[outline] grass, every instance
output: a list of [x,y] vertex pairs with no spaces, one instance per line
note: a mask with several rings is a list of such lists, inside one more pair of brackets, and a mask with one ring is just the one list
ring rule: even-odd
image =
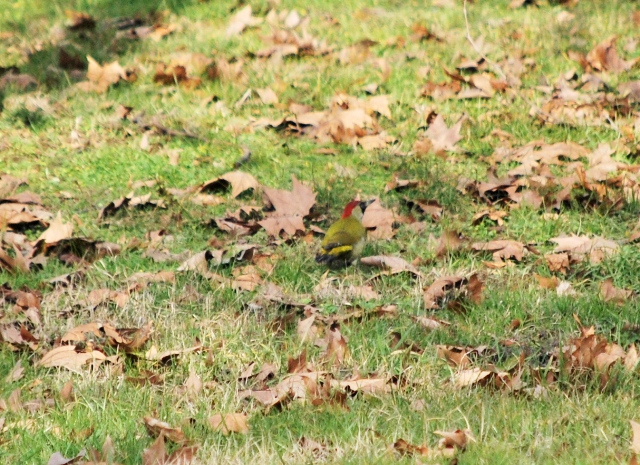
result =
[[[475,56],[467,41],[462,7],[438,7],[422,2],[374,1],[282,1],[279,10],[294,8],[310,17],[309,32],[339,50],[367,38],[377,42],[363,61],[342,65],[335,56],[288,58],[279,63],[251,58],[271,30],[266,24],[229,39],[224,32],[237,3],[229,1],[114,2],[87,0],[44,2],[13,1],[0,14],[0,29],[13,33],[0,41],[0,67],[16,66],[39,81],[36,90],[3,89],[0,119],[0,171],[29,180],[26,189],[40,194],[49,210],[73,221],[75,235],[126,244],[162,228],[174,237],[167,247],[174,253],[203,251],[211,238],[229,239],[209,221],[244,204],[261,205],[260,195],[250,195],[212,207],[200,207],[165,197],[167,209],[125,210],[103,223],[96,221],[98,211],[111,201],[128,194],[134,181],[156,179],[159,185],[135,191],[164,197],[158,187],[186,188],[231,171],[245,144],[252,149],[252,160],[242,167],[266,186],[290,189],[292,173],[317,192],[317,210],[333,220],[349,198],[380,196],[384,205],[408,213],[401,199],[438,199],[446,214],[417,235],[402,225],[393,240],[367,243],[365,255],[390,254],[420,260],[421,279],[402,274],[374,279],[379,300],[348,299],[354,308],[370,309],[396,303],[400,315],[394,319],[370,317],[341,324],[351,355],[337,373],[342,378],[356,371],[406,377],[409,384],[387,395],[348,397],[345,407],[296,403],[268,412],[254,402],[240,401],[236,393],[244,387],[237,377],[248,364],[274,363],[279,370],[271,386],[285,374],[288,360],[306,348],[309,360],[319,364],[323,350],[298,340],[294,323],[282,334],[274,334],[269,324],[289,310],[270,305],[256,306],[261,292],[238,292],[190,273],[178,273],[176,283],[157,283],[132,296],[123,309],[110,304],[93,308],[84,301],[93,288],[125,289],[130,276],[139,271],[176,270],[176,263],[155,263],[134,247],[95,263],[79,286],[57,289],[43,283],[71,269],[55,260],[28,274],[0,272],[0,283],[42,291],[42,347],[77,325],[97,321],[135,328],[153,319],[156,330],[150,342],[161,350],[193,346],[198,339],[210,352],[184,354],[167,366],[127,356],[123,375],[102,370],[78,373],[36,367],[37,354],[11,351],[0,343],[0,379],[5,379],[19,360],[26,369],[23,379],[0,384],[0,399],[21,388],[22,401],[56,399],[56,404],[43,411],[0,412],[6,421],[0,436],[0,463],[45,464],[54,451],[71,457],[83,448],[101,449],[107,435],[113,439],[118,463],[135,464],[152,441],[141,420],[147,414],[182,428],[199,447],[200,463],[415,463],[416,457],[400,456],[389,448],[398,439],[436,447],[438,430],[471,429],[476,440],[458,458],[458,464],[627,463],[631,421],[639,407],[637,373],[620,373],[616,385],[601,392],[597,379],[563,379],[542,398],[506,394],[481,387],[455,389],[451,384],[455,371],[436,355],[436,344],[487,346],[493,354],[484,361],[506,368],[521,349],[532,361],[578,334],[573,314],[625,348],[640,337],[626,326],[640,323],[635,299],[618,306],[599,298],[599,282],[611,277],[616,286],[640,291],[638,245],[624,244],[619,253],[596,265],[577,264],[567,276],[579,296],[565,297],[539,287],[532,274],[551,276],[542,258],[533,256],[497,271],[484,267],[490,256],[460,252],[437,258],[428,239],[452,228],[475,240],[507,238],[535,244],[543,253],[553,250],[549,238],[572,233],[624,239],[638,221],[639,205],[630,202],[617,211],[574,204],[550,220],[540,210],[512,209],[501,231],[488,221],[472,227],[471,217],[486,206],[456,190],[458,177],[486,180],[487,165],[481,159],[492,154],[499,141],[488,136],[496,127],[512,134],[514,147],[533,140],[574,141],[592,150],[601,142],[615,143],[621,135],[609,127],[542,125],[528,114],[528,104],[502,94],[490,99],[433,101],[417,96],[424,81],[416,77],[419,67],[430,66],[429,79],[441,83],[462,56]],[[620,49],[634,34],[631,2],[581,2],[570,8],[544,2],[538,7],[509,9],[506,1],[468,4],[471,33],[494,47],[486,53],[495,60],[521,53],[536,63],[523,77],[522,93],[539,103],[545,96],[533,88],[580,66],[566,55],[569,49],[585,52],[614,33]],[[282,102],[294,101],[322,110],[338,91],[365,98],[362,86],[373,81],[393,97],[392,120],[380,118],[382,126],[399,141],[396,149],[368,152],[345,145],[333,146],[336,155],[319,154],[316,142],[267,130],[234,133],[226,128],[243,126],[250,117],[279,117],[285,110],[262,106],[257,98],[237,109],[233,105],[248,88],[273,87]],[[442,275],[479,271],[486,285],[483,301],[459,313],[444,309],[435,314],[452,325],[429,333],[410,317],[424,314],[421,290]],[[275,269],[262,277],[292,295],[314,294],[326,271],[312,261],[319,241],[272,245],[264,231],[248,239],[274,255]],[[155,66],[185,52],[244,60],[245,83],[205,79],[197,90],[153,84]],[[105,95],[83,93],[74,88],[74,76],[57,65],[60,44],[80,57],[89,54],[102,63],[115,60],[138,69],[138,81],[111,87]],[[460,145],[466,151],[451,162],[437,157],[408,155],[423,123],[414,106],[432,104],[450,125],[466,113]],[[153,12],[163,15],[162,21],[178,25],[179,30],[159,42],[118,40],[109,19]],[[114,123],[113,112],[120,103],[151,116],[163,115],[163,124],[176,129],[187,128],[208,140],[151,135],[152,151],[141,150],[142,131],[129,121]],[[223,436],[206,426],[210,414],[246,411],[250,426],[249,434]],[[87,12],[99,21],[94,32],[65,31],[65,9]],[[343,288],[364,283],[377,272],[361,265],[331,274]],[[385,193],[384,187],[394,174],[424,181],[417,189]],[[199,396],[190,399],[179,389],[193,370],[208,384]],[[413,23],[423,23],[445,42],[410,40]],[[348,312],[342,298],[319,298],[316,304],[325,314]],[[163,384],[137,386],[126,379],[143,375],[145,369],[165,375]],[[57,394],[67,380],[73,380],[76,402],[62,404]],[[390,346],[393,333],[425,350],[420,354]],[[324,443],[326,448],[319,457],[299,445],[302,436]],[[640,76],[638,69],[605,76],[611,86]],[[231,110],[225,116],[203,101],[215,95]],[[255,16],[265,16],[269,2],[251,1]],[[576,16],[565,25],[554,19],[565,8]],[[393,71],[382,81],[378,58],[386,61]],[[169,165],[168,150],[181,149],[178,166]],[[404,49],[384,44],[399,35],[407,39]],[[243,264],[237,263],[214,270],[227,277]],[[86,144],[73,147],[71,134],[75,129]],[[510,338],[518,342],[518,350],[508,350],[501,342]],[[356,179],[341,176],[341,167],[358,173]],[[7,304],[1,321],[15,319]],[[34,98],[46,101],[38,111],[29,102]],[[621,53],[628,59],[639,57],[638,50]],[[420,412],[411,405],[417,399],[425,402]],[[519,329],[509,329],[515,318],[523,322]],[[621,152],[615,158],[633,162]],[[41,231],[27,231],[33,240]]]

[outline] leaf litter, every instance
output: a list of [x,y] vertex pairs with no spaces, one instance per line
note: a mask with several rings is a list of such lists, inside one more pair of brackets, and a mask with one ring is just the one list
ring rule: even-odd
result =
[[[538,140],[515,146],[517,138],[496,127],[484,141],[493,146],[480,158],[477,179],[458,179],[452,186],[479,208],[469,215],[453,212],[434,197],[420,197],[432,181],[394,174],[391,182],[377,187],[386,194],[367,209],[363,222],[378,253],[363,257],[359,264],[384,269],[364,284],[345,278],[345,285],[324,281],[314,297],[287,295],[270,281],[280,246],[311,241],[322,229],[316,224],[324,206],[316,200],[316,186],[292,176],[292,190],[275,189],[257,181],[268,178],[252,168],[250,154],[239,162],[255,175],[236,170],[186,188],[158,187],[157,195],[131,193],[110,202],[94,214],[105,227],[125,211],[135,217],[137,209],[175,209],[174,202],[207,208],[230,207],[207,223],[217,229],[210,248],[185,257],[167,250],[168,241],[150,235],[143,258],[181,262],[170,270],[134,273],[120,290],[104,287],[90,290],[77,286],[101,259],[130,251],[118,245],[75,235],[83,229],[82,220],[44,207],[50,200],[28,191],[17,191],[26,181],[0,174],[0,269],[15,276],[36,275],[51,257],[75,270],[54,281],[84,294],[82,304],[94,311],[131,308],[133,297],[151,283],[174,285],[177,271],[197,273],[212,283],[255,296],[253,309],[286,308],[293,325],[303,352],[289,358],[285,373],[276,364],[251,362],[238,381],[251,388],[236,393],[244,411],[211,415],[205,421],[214,432],[250,434],[251,401],[270,414],[296,400],[317,408],[330,404],[346,410],[349,398],[365,395],[383,397],[406,387],[385,371],[361,374],[354,361],[351,332],[363,319],[406,316],[377,285],[382,281],[413,276],[426,313],[411,314],[410,322],[427,331],[459,329],[458,318],[437,319],[431,312],[468,310],[482,304],[484,289],[508,267],[523,270],[541,263],[553,277],[534,275],[541,288],[555,290],[559,296],[576,295],[582,290],[572,279],[587,266],[597,266],[619,255],[628,242],[589,233],[545,237],[546,244],[503,233],[519,209],[531,209],[545,219],[575,208],[621,210],[640,196],[633,150],[636,85],[632,82],[609,87],[607,73],[624,75],[637,65],[637,59],[622,59],[617,37],[611,36],[586,53],[568,51],[583,73],[567,71],[554,82],[541,75],[538,88],[527,89],[543,95],[541,105],[531,115],[547,125],[611,127],[620,133],[620,145],[601,144],[593,150],[582,143]],[[206,78],[245,85],[233,111],[254,110],[242,130],[275,129],[283,137],[303,137],[320,145],[323,155],[340,154],[342,149],[399,155],[396,144],[407,135],[400,108],[388,86],[393,59],[373,57],[372,47],[403,51],[408,40],[399,36],[382,43],[367,39],[339,50],[307,32],[309,23],[317,20],[307,11],[254,12],[249,5],[231,11],[224,27],[228,41],[271,28],[266,47],[239,57],[210,57],[189,52],[187,58],[161,57],[154,71],[127,68],[116,61],[100,64],[89,55],[86,79],[75,87],[90,93],[111,95],[116,86],[138,89],[138,72],[166,88],[153,86],[160,95],[177,85],[199,97]],[[95,372],[108,362],[124,373],[125,357],[168,367],[185,354],[213,353],[200,343],[161,352],[154,345],[144,351],[153,334],[151,321],[129,329],[116,329],[117,318],[88,322],[54,335],[44,333],[39,291],[2,286],[0,295],[3,306],[2,344],[12,351],[30,351],[36,358],[35,368],[63,367],[78,372],[89,368]],[[579,384],[593,377],[603,391],[617,382],[616,365],[633,374],[639,357],[633,343],[625,348],[579,322],[580,335],[554,345],[545,355],[548,365],[540,366],[523,350],[510,365],[497,362],[494,350],[485,347],[439,346],[434,349],[455,371],[448,382],[458,389],[483,388],[535,397],[560,386],[561,375]],[[456,64],[442,70],[448,81],[436,83],[429,68],[421,71],[428,80],[417,93],[438,103],[448,99],[494,100],[511,105],[522,93],[523,79],[538,66],[524,51],[499,59],[455,57]],[[368,96],[353,96],[340,90],[324,103],[303,104],[288,100],[279,81],[250,84],[245,66],[276,66],[284,60],[328,59],[346,66],[377,63],[380,82],[358,85]],[[447,115],[432,108],[419,112],[427,126],[414,131],[416,138],[411,155],[421,159],[432,154],[453,162],[473,151],[465,130],[487,116]],[[143,463],[191,463],[197,450],[180,429],[149,415],[142,420],[156,441],[143,453]],[[421,231],[444,218],[465,226],[464,233],[490,227],[495,236],[470,239],[453,229],[443,229],[426,260],[403,249],[390,253],[383,244],[409,231]],[[442,438],[434,449],[399,439],[390,447],[402,456],[449,457],[475,440],[469,430],[435,431]],[[149,136],[154,133],[191,137],[189,130],[173,131],[158,123],[130,116],[131,107],[120,106],[117,119],[131,121],[145,131],[141,148],[154,152]],[[614,279],[601,279],[594,284],[603,302],[622,307],[636,297],[634,289],[614,286]],[[184,29],[159,21],[151,26],[122,27],[120,37],[161,39]],[[492,256],[483,271],[455,270],[450,274],[433,271],[449,259]],[[191,368],[176,392],[194,402],[203,391],[203,379]],[[417,23],[409,40],[443,47],[451,38]],[[70,11],[68,31],[94,31],[102,22],[85,13]],[[328,315],[322,304],[332,288],[343,301],[337,313]],[[106,441],[101,452],[87,452],[93,462],[113,462],[113,445]],[[302,437],[299,445],[319,455],[327,445]],[[79,70],[76,58],[61,50],[60,67]],[[164,385],[164,375],[141,369],[151,385]],[[49,463],[71,463],[85,457],[85,451],[72,459],[55,453]],[[20,381],[26,369],[17,364],[8,376],[12,383]],[[16,389],[8,402],[15,411],[25,408]],[[270,238],[268,244],[245,242],[261,230]],[[397,346],[418,355],[430,351],[406,342]],[[490,54],[490,44],[471,41],[479,55]],[[370,301],[377,309],[350,308],[353,300]],[[73,401],[72,384],[59,393],[62,400]],[[633,423],[632,453],[637,454],[637,424]],[[13,71],[0,87],[20,83]],[[87,148],[80,133],[76,130],[76,148]],[[521,340],[502,341],[516,352]],[[400,215],[403,206],[422,219]],[[166,441],[182,444],[168,454]],[[571,14],[566,14],[557,22],[572,22]],[[512,9],[532,2],[512,2]],[[403,202],[392,196],[408,193]],[[27,75],[28,86],[39,84]],[[408,61],[416,57],[402,51]]]

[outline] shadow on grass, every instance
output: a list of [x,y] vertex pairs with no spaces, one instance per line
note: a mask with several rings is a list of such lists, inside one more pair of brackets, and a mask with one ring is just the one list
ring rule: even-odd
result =
[[[19,66],[15,63],[5,63],[5,67],[0,69],[0,78],[4,72],[15,72],[24,73],[34,77],[47,90],[62,89],[83,78],[88,65],[87,54],[101,63],[117,60],[121,55],[132,52],[140,47],[141,41],[135,38],[135,27],[150,26],[163,22],[163,13],[167,10],[178,15],[184,13],[187,7],[196,4],[198,0],[129,0],[125,2],[116,2],[109,0],[91,0],[32,2],[23,0],[15,2],[13,6],[0,13],[0,30],[5,31],[35,51],[29,55],[27,62]],[[56,40],[47,40],[40,44],[43,28],[51,28],[63,24],[68,25],[70,20],[65,18],[66,10],[85,13],[95,20],[95,24],[85,24],[75,28],[61,27],[59,32],[51,29],[47,37],[56,37]],[[19,88],[7,88],[4,93],[19,91]]]

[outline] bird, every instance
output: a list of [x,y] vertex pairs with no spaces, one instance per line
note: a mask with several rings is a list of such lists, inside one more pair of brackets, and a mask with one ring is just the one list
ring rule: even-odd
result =
[[363,201],[353,200],[346,205],[341,218],[329,227],[321,244],[321,249],[314,259],[318,263],[323,263],[333,267],[340,267],[349,265],[355,263],[360,255],[364,246],[367,232],[362,223],[363,214],[365,210],[373,201]]

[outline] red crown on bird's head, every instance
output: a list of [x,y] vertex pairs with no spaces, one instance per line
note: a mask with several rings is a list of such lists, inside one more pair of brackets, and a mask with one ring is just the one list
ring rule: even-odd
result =
[[357,200],[353,200],[347,204],[343,212],[342,216],[343,220],[344,218],[348,218],[352,213],[355,207],[359,206],[360,202],[360,201]]

